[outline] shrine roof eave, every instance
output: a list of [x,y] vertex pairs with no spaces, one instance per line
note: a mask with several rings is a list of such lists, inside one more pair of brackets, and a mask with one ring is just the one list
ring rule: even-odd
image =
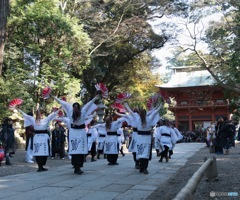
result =
[[181,88],[200,87],[208,87],[217,85],[216,81],[214,79],[211,75],[207,70],[197,70],[199,71],[183,72],[177,72],[173,74],[168,82],[160,85],[156,85],[157,87],[166,89],[175,88]]

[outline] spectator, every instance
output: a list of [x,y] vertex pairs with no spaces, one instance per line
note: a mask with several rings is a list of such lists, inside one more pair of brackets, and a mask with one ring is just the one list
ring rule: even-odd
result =
[[51,145],[52,149],[52,159],[56,158],[55,157],[55,154],[58,153],[60,157],[60,159],[65,159],[65,140],[66,136],[65,134],[65,130],[57,121],[55,124],[55,128],[52,132],[52,147]]

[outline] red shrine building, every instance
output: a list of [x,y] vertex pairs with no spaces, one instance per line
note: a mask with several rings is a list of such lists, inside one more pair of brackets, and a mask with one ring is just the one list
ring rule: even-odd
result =
[[230,114],[228,110],[228,101],[224,97],[223,88],[217,85],[216,84],[213,78],[207,70],[202,70],[198,68],[193,68],[194,70],[189,71],[189,68],[183,67],[173,68],[174,72],[169,82],[161,85],[156,85],[160,90],[165,92],[171,97],[175,100],[175,103],[170,105],[169,108],[175,115],[175,123],[177,128],[181,131],[196,131],[203,128],[206,128],[219,117],[228,117],[229,119]]

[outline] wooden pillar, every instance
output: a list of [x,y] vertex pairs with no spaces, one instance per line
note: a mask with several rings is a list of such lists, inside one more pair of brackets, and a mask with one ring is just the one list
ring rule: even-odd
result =
[[216,108],[212,107],[212,122],[215,122],[216,118],[215,120],[215,109]]
[[192,116],[193,115],[189,114],[189,130],[192,131],[193,130],[192,123]]

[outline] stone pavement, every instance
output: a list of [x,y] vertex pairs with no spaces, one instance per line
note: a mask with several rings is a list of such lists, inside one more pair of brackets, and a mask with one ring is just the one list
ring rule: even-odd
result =
[[33,172],[21,174],[5,176],[0,178],[0,199],[15,200],[40,200],[50,200],[54,199],[63,200],[68,199],[75,200],[79,199],[84,200],[146,200],[154,190],[158,189],[159,186],[176,173],[176,171],[186,163],[187,159],[193,155],[201,148],[206,145],[203,143],[180,143],[175,146],[173,158],[167,163],[166,162],[160,163],[159,159],[156,155],[155,150],[153,150],[153,159],[149,162],[149,166],[148,168],[149,174],[140,174],[139,171],[134,168],[134,164],[131,153],[129,153],[123,158],[120,154],[118,161],[120,165],[108,166],[106,159],[101,159],[96,162],[91,162],[85,163],[82,169],[85,172],[81,175],[77,175],[73,174],[73,169],[71,165],[65,165],[54,168],[50,168],[47,172]]

